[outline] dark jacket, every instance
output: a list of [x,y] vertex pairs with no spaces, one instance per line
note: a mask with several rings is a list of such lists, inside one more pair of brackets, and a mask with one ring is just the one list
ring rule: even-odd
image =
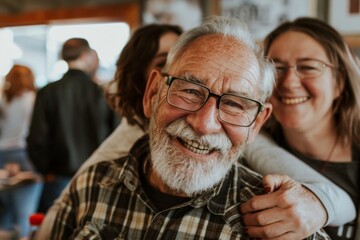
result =
[[69,70],[61,80],[51,83],[39,90],[35,103],[33,115],[27,140],[28,153],[37,170],[43,174],[53,174],[63,176],[71,176],[77,171],[80,166],[112,131],[118,123],[117,115],[111,111],[106,102],[103,91],[88,75],[79,70]]

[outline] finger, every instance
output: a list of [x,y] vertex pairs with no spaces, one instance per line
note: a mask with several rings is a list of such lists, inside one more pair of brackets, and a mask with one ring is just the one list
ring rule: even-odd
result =
[[240,205],[240,210],[242,214],[250,213],[271,208],[276,207],[278,203],[277,199],[278,199],[277,195],[279,194],[277,191],[275,192],[263,195],[259,195],[255,196],[246,202]]
[[272,192],[278,189],[282,186],[289,182],[291,179],[287,176],[285,175],[271,174],[263,177],[263,185],[265,189],[265,192]]
[[[252,238],[271,239],[275,238],[284,239],[283,237],[287,234],[293,233],[288,231],[289,227],[287,221],[280,221],[278,222],[264,226],[253,226],[247,227],[247,232],[248,236]],[[298,239],[296,238],[288,238],[291,239]]]
[[287,210],[286,210],[279,208],[271,208],[266,210],[258,212],[245,214],[242,218],[245,225],[248,226],[264,226],[275,223],[281,221],[287,221],[288,217]]

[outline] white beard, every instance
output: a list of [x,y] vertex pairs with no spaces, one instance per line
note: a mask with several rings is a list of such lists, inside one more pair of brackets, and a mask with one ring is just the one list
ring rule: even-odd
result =
[[[209,189],[213,187],[224,179],[231,168],[243,152],[243,147],[245,143],[240,146],[233,146],[230,140],[225,133],[215,134],[202,136],[198,136],[191,127],[183,118],[172,122],[165,130],[161,130],[156,123],[156,116],[151,119],[149,128],[150,136],[151,160],[153,170],[170,189],[176,192],[184,193],[191,197]],[[190,140],[195,141],[202,145],[208,146],[208,148],[216,151],[215,157],[204,162],[193,158],[180,151],[174,146],[170,144],[171,138],[179,138],[183,140]]]

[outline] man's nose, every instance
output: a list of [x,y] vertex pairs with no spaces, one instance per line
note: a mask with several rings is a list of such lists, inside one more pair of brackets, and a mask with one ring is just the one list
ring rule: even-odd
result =
[[186,119],[188,122],[199,135],[204,135],[218,133],[222,130],[222,125],[219,119],[218,114],[218,110],[216,106],[217,105],[216,98],[212,97],[210,97],[204,106],[199,110],[195,112],[189,114]]

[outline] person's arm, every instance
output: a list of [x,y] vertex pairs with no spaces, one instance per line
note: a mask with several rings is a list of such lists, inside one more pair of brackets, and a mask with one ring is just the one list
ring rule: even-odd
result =
[[355,205],[347,193],[328,179],[279,146],[268,136],[263,134],[259,134],[253,143],[249,144],[245,152],[246,160],[251,169],[258,172],[263,175],[272,174],[281,174],[289,176],[293,179],[312,191],[320,200],[327,212],[328,217],[326,225],[341,225],[354,219],[356,215]]

